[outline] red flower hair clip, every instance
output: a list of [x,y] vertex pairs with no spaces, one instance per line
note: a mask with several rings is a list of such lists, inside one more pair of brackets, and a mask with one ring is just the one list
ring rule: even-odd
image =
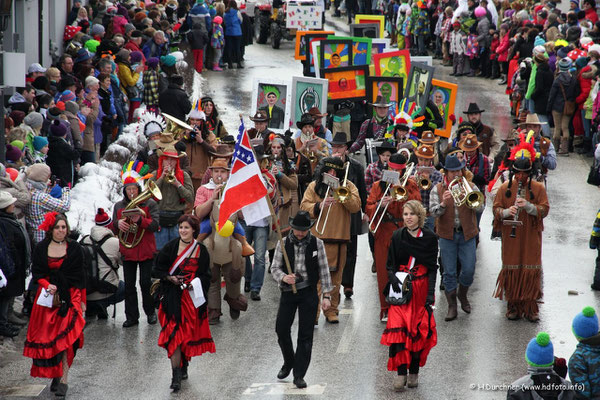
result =
[[55,225],[56,217],[58,214],[58,212],[47,212],[44,217],[44,221],[38,227],[38,229],[47,232]]

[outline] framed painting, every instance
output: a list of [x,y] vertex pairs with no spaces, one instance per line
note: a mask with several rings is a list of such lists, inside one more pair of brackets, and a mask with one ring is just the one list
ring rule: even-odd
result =
[[[403,91],[403,78],[399,77],[367,77],[367,101],[372,104],[378,96],[382,96],[385,102],[391,103],[388,115],[393,118],[398,112],[399,105],[402,99]],[[371,107],[373,116],[375,115],[375,111],[373,107]]]
[[289,82],[283,80],[263,78],[256,78],[253,83],[252,102],[251,114],[254,115],[258,109],[266,112],[270,117],[268,124],[268,128],[277,133],[282,133],[289,127],[290,113],[290,106],[291,90]]
[[375,75],[385,77],[399,77],[403,78],[404,87],[406,87],[411,66],[409,50],[399,50],[373,55],[373,61],[375,69]]
[[378,23],[372,24],[368,24],[350,24],[350,30],[351,36],[356,37],[365,37],[374,39],[380,37],[380,26]]
[[434,72],[434,67],[430,67],[424,64],[414,63],[411,66],[409,75],[404,94],[404,98],[406,98],[409,103],[412,102],[421,108],[421,115],[424,111],[431,92],[431,83]]
[[[314,73],[316,78],[321,78],[320,71],[320,62],[319,57],[314,57],[313,60]],[[320,54],[320,48],[321,40],[317,39],[312,41],[311,46],[311,50],[313,54]]]
[[368,38],[360,37],[344,37],[332,36],[328,36],[328,40],[352,40],[352,65],[368,65],[371,63],[371,59],[372,39]]
[[355,24],[379,24],[379,35],[376,37],[383,38],[385,33],[385,16],[381,15],[374,15],[357,14],[355,17]]
[[309,78],[305,77],[295,76],[292,79],[291,112],[291,121],[293,125],[301,119],[302,114],[307,113],[312,107],[317,107],[323,115],[327,112],[327,104],[328,80],[324,79]]
[[374,56],[375,54],[379,54],[383,53],[388,49],[390,48],[390,39],[371,39],[372,46],[371,47],[371,56]]
[[318,57],[320,61],[320,68],[325,69],[347,67],[352,65],[352,40],[329,40],[327,39],[320,42],[320,50],[318,54]]
[[328,101],[347,100],[364,100],[366,97],[366,79],[368,76],[368,66],[354,66],[332,69],[321,69],[321,77],[329,81],[328,90]]
[[306,35],[309,34],[324,34],[322,33],[331,34],[335,33],[331,31],[324,31],[314,30],[302,31],[299,30],[296,32],[295,51],[294,59],[302,61],[306,60],[306,56],[308,48],[306,45]]
[[419,63],[427,65],[431,67],[433,66],[433,57],[431,56],[411,56],[411,63]]
[[306,58],[303,62],[304,68],[303,72],[305,76],[315,76],[315,70],[313,64],[314,64],[311,44],[313,40],[322,40],[326,39],[328,35],[335,33],[331,31],[317,31],[320,33],[307,33],[304,37],[305,54]]
[[458,88],[458,85],[451,83],[435,79],[432,79],[431,84],[431,92],[430,99],[438,108],[444,122],[444,125],[435,130],[436,135],[448,138],[451,136],[452,124],[450,118],[455,112],[455,106]]

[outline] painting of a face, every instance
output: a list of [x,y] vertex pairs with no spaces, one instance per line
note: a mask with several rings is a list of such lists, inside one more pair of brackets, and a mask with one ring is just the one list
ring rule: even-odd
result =
[[266,97],[267,102],[270,107],[274,106],[277,102],[277,96],[273,93],[268,93]]
[[339,55],[337,54],[333,54],[331,57],[331,63],[333,67],[339,67],[341,63],[341,60]]
[[385,83],[381,85],[380,92],[385,99],[389,99],[391,95],[392,91],[392,88],[390,84],[386,83]]
[[344,78],[342,78],[339,80],[339,84],[340,88],[346,89],[348,85],[347,82],[348,81]]
[[433,99],[435,104],[438,105],[438,106],[443,104],[444,98],[444,97],[441,91],[435,91]]

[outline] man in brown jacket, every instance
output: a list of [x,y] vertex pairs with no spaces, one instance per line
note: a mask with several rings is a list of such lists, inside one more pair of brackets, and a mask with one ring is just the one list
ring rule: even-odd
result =
[[[300,205],[301,210],[307,211],[311,218],[318,218],[322,210],[321,220],[311,228],[311,233],[324,242],[330,271],[333,288],[331,292],[331,307],[324,312],[327,321],[331,323],[339,323],[338,314],[338,308],[340,300],[340,289],[343,272],[346,263],[347,245],[350,239],[351,214],[360,211],[361,202],[357,187],[351,181],[344,182],[345,166],[341,158],[327,157],[323,159],[322,167],[317,176],[317,180],[309,184]],[[340,179],[340,186],[346,186],[349,194],[343,202],[336,200],[333,196],[334,191],[330,189],[326,197],[328,186],[323,181],[324,174],[330,174]],[[319,297],[321,296],[321,286],[318,285]],[[325,225],[326,214],[330,214]],[[317,311],[316,321],[318,321],[319,311]]]
[[100,104],[97,93],[91,92],[86,95],[86,99],[83,101],[83,105],[90,110],[86,117],[86,121],[83,136],[83,143],[81,155],[81,166],[89,162],[96,163],[96,157],[94,135],[94,123],[98,117]]
[[[443,280],[445,287],[445,293],[448,303],[448,311],[445,321],[455,320],[457,316],[457,296],[460,301],[463,312],[470,313],[471,307],[467,297],[468,289],[473,282],[476,260],[476,238],[478,231],[476,213],[482,209],[485,201],[480,201],[476,207],[470,208],[465,202],[456,208],[454,200],[448,185],[456,178],[465,176],[465,161],[460,161],[456,154],[451,154],[446,157],[444,167],[445,171],[443,181],[439,183],[430,191],[430,204],[429,209],[431,216],[436,217],[436,232],[439,237],[439,245],[443,267]],[[467,182],[474,192],[479,192],[478,187],[471,182]],[[460,262],[461,266],[460,275],[457,279],[457,258]],[[457,281],[458,279],[458,295],[457,292]]]

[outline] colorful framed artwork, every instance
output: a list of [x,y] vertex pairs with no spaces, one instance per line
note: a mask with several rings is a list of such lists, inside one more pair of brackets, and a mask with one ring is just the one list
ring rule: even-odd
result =
[[306,35],[314,34],[321,35],[326,35],[324,36],[335,33],[332,31],[309,30],[309,31],[296,31],[295,53],[294,58],[298,60],[302,61],[306,60],[306,56],[309,49],[306,44]]
[[305,41],[304,45],[305,49],[306,58],[303,62],[304,67],[303,72],[304,75],[314,77],[315,73],[311,42],[314,40],[324,40],[329,35],[334,33],[330,31],[321,31],[318,33],[304,35]]
[[[393,118],[398,112],[399,105],[402,99],[403,91],[403,78],[399,77],[367,77],[367,101],[372,104],[378,96],[382,96],[385,102],[391,103],[390,109],[388,115]],[[375,115],[375,109],[372,110],[372,115]]]
[[405,97],[410,104],[412,102],[421,108],[421,114],[424,112],[431,92],[431,83],[434,72],[434,67],[430,67],[424,64],[414,63],[411,66],[409,75],[404,94],[404,99]]
[[252,102],[251,114],[254,115],[258,109],[266,112],[270,117],[267,127],[277,133],[283,133],[289,125],[290,115],[290,104],[291,92],[290,83],[284,80],[261,78],[256,78],[253,83]]
[[450,137],[452,129],[452,123],[450,118],[455,112],[455,106],[458,88],[458,85],[451,83],[434,79],[431,80],[431,92],[430,99],[438,108],[444,122],[444,126],[440,127],[434,131],[436,135],[448,138]]
[[[320,62],[319,57],[315,57],[313,58],[313,62],[315,77],[317,78],[321,78],[320,71]],[[318,40],[313,40],[311,44],[311,50],[313,54],[320,54],[320,48],[321,40],[316,39]]]
[[433,66],[433,57],[431,56],[411,56],[411,63],[419,63],[427,65],[431,67]]
[[376,54],[380,54],[386,52],[390,47],[391,40],[389,39],[371,39],[371,56],[373,56]]
[[318,54],[320,62],[320,68],[325,69],[345,67],[352,65],[352,40],[326,40],[328,39],[320,41],[320,50]]
[[366,96],[366,79],[368,76],[368,66],[363,65],[359,66],[353,66],[331,69],[321,69],[321,76],[329,82],[328,89],[328,101],[349,100],[364,100]]
[[374,23],[379,24],[379,35],[376,37],[384,38],[385,29],[385,16],[381,15],[373,15],[357,14],[355,17],[355,24],[372,24]]
[[373,24],[369,24],[363,23],[365,24],[350,24],[350,30],[351,36],[356,37],[365,37],[373,39],[380,37],[380,25],[377,23]]
[[406,87],[411,66],[409,50],[399,50],[373,55],[373,61],[375,69],[375,75],[385,77],[399,77],[403,78],[404,87]]
[[325,79],[319,79],[295,76],[292,78],[291,115],[291,121],[294,126],[296,122],[300,121],[302,114],[307,113],[311,108],[315,107],[319,108],[320,112],[324,115],[327,111],[327,105],[328,81]]
[[371,63],[371,59],[372,39],[368,38],[360,37],[344,37],[332,36],[328,36],[328,40],[352,40],[352,65],[368,65]]

